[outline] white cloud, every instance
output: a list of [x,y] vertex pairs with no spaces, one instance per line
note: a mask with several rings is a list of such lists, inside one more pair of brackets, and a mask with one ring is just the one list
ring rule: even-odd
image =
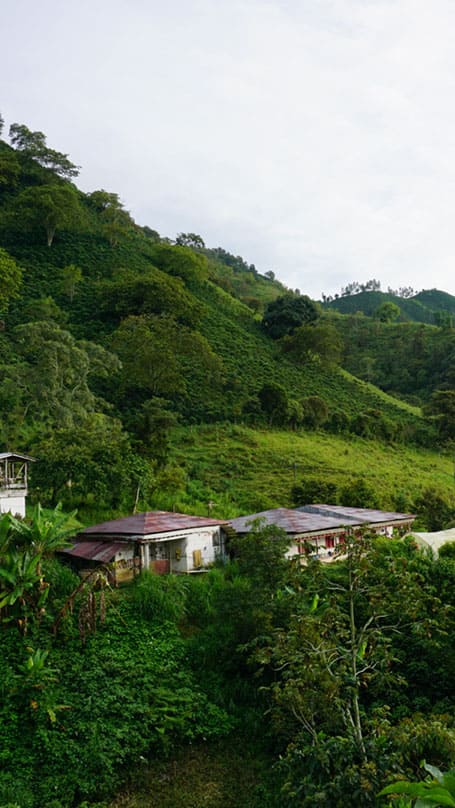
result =
[[46,131],[50,145],[70,153],[83,167],[79,183],[87,190],[102,187],[118,192],[138,221],[171,236],[185,230],[200,232],[210,246],[220,245],[243,256],[262,271],[272,268],[288,285],[317,296],[356,279],[381,278],[384,286],[439,287],[455,293],[452,265],[455,249],[452,224],[455,189],[455,110],[452,105],[455,59],[452,44],[455,8],[451,0],[261,0],[169,0],[165,5],[155,0],[83,0],[73,5],[51,0],[19,0],[1,13],[8,36],[2,48],[3,75],[11,79],[2,89],[3,116]]

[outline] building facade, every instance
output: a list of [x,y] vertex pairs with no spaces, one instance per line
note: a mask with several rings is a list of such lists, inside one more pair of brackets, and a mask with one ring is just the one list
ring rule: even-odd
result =
[[163,511],[150,511],[89,527],[79,533],[73,546],[63,551],[63,555],[78,569],[89,569],[100,564],[111,563],[116,583],[130,580],[142,570],[151,570],[159,574],[172,573],[195,573],[203,570],[225,555],[225,535],[223,528],[227,522],[215,519]]
[[401,535],[409,531],[415,516],[411,514],[405,514],[367,509],[317,504],[293,509],[277,508],[229,520],[230,527],[239,535],[244,535],[251,531],[256,523],[277,526],[286,532],[290,542],[286,555],[290,558],[298,556],[306,557],[309,552],[323,560],[330,560],[344,543],[348,533],[359,533],[365,529],[376,534],[391,536],[396,529]]

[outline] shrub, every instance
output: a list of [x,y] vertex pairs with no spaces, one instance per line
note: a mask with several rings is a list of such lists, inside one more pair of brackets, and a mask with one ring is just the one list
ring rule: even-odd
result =
[[156,620],[162,622],[168,620],[174,622],[179,621],[184,615],[186,606],[187,586],[187,578],[171,575],[158,575],[151,571],[143,571],[135,583],[130,595],[134,607],[141,616],[149,620]]

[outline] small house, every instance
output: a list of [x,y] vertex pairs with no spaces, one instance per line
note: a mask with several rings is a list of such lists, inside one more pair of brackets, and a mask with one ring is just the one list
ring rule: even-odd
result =
[[0,513],[10,513],[16,516],[25,517],[26,511],[26,499],[28,492],[28,466],[30,462],[34,462],[34,458],[27,455],[10,452],[2,452],[0,455]]
[[223,526],[227,526],[225,521],[215,519],[163,511],[149,511],[88,527],[77,535],[73,546],[61,552],[79,570],[92,568],[101,564],[113,563],[115,582],[129,581],[142,570],[152,570],[160,574],[171,573],[198,573],[225,555],[225,537]]
[[277,508],[229,520],[230,527],[239,535],[246,535],[252,528],[255,520],[263,520],[264,525],[274,525],[283,529],[291,541],[285,555],[289,558],[306,555],[309,546],[313,548],[313,553],[323,560],[330,560],[338,547],[344,544],[347,532],[365,529],[384,535],[392,535],[394,528],[404,533],[410,529],[414,515],[357,508],[347,508],[340,506],[318,505],[309,505],[294,509]]

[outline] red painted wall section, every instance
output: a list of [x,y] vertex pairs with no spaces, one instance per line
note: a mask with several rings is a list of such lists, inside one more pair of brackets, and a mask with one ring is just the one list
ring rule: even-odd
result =
[[153,571],[158,574],[166,574],[170,572],[170,564],[169,560],[164,559],[162,560],[156,560],[151,562],[150,566]]

